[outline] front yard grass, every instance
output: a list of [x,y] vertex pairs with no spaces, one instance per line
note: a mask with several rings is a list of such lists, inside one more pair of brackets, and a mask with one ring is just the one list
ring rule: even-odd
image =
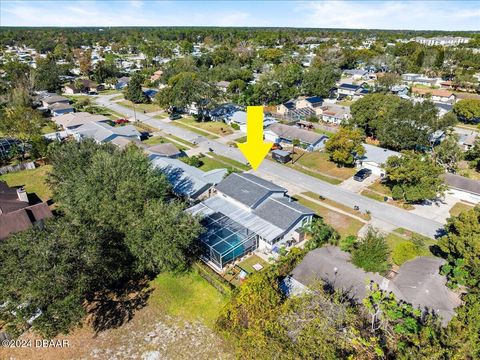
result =
[[304,195],[326,204],[344,211],[348,213],[362,218],[367,221],[371,219],[371,217],[369,214],[365,214],[359,211],[357,211],[350,207],[330,199],[329,198],[321,197],[317,194],[312,192],[305,192],[300,195]]
[[188,321],[201,321],[213,329],[216,320],[222,308],[228,299],[218,291],[196,272],[190,271],[191,272],[177,274],[166,272],[159,275],[152,283],[155,290],[149,300],[150,304],[160,306],[168,315],[177,316]]
[[178,137],[171,134],[166,134],[165,137],[168,138],[169,138],[190,148],[192,148],[196,147],[196,145],[188,141]]
[[247,136],[244,136],[240,137],[234,140],[235,142],[240,143],[245,143],[247,140]]
[[472,205],[461,202],[457,202],[449,211],[450,215],[453,216],[457,216],[462,212],[470,210],[474,208],[474,206]]
[[294,164],[297,163],[307,168],[324,174],[328,176],[342,180],[348,179],[355,174],[356,170],[355,168],[338,167],[336,164],[329,160],[329,155],[326,153],[316,151],[312,152],[307,152],[299,151],[299,154],[294,155],[293,162]]
[[318,216],[322,217],[325,222],[335,228],[341,236],[341,238],[345,238],[351,235],[357,236],[358,232],[364,225],[364,223],[356,219],[341,213],[332,210],[308,200],[300,196],[297,199],[299,203],[315,211]]
[[[437,243],[436,240],[423,236],[419,234],[402,228],[398,228],[393,231],[386,236],[386,242],[392,254],[397,246],[405,242],[412,242],[413,245],[413,239],[421,240],[422,246],[418,250],[415,256],[434,256],[431,248]],[[389,262],[393,263],[392,258]],[[400,263],[396,265],[401,265]]]
[[218,136],[208,133],[196,127],[190,126],[178,120],[177,120],[170,122],[174,125],[180,127],[198,134],[205,137],[209,139],[218,139]]
[[212,121],[203,122],[197,121],[192,117],[186,117],[175,121],[197,128],[213,133],[220,136],[231,135],[233,132],[232,128],[227,124],[222,122]]
[[213,153],[210,153],[209,155],[223,163],[227,165],[227,167],[230,166],[241,170],[246,171],[250,170],[250,167],[244,164],[224,156]]
[[41,132],[42,134],[46,134],[53,133],[59,131],[59,129],[54,121],[47,121],[45,125],[42,127]]
[[[341,180],[324,175],[317,172],[311,171],[308,170],[303,167],[297,166],[291,163],[287,163],[283,165],[285,165],[293,169],[303,173],[329,183],[336,185],[340,184],[343,181]],[[270,155],[269,154],[269,159],[272,159]]]
[[145,111],[146,113],[158,111],[159,111],[163,109],[158,105],[153,103],[141,104],[135,104],[132,102],[128,100],[117,101],[118,104],[139,112],[141,112]]
[[46,182],[47,176],[52,169],[52,165],[44,165],[31,170],[24,170],[10,173],[2,175],[0,175],[0,181],[5,181],[8,185],[12,187],[16,187],[23,186],[28,193],[35,193],[38,197],[44,201],[50,200],[52,196],[52,192]]
[[202,163],[204,164],[198,168],[206,172],[212,170],[216,169],[220,169],[228,167],[224,163],[212,158],[208,157],[209,156],[205,156],[201,158]]

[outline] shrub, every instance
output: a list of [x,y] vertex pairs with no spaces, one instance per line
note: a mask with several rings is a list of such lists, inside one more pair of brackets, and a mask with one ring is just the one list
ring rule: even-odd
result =
[[304,231],[312,237],[305,245],[306,250],[312,250],[321,246],[327,243],[335,245],[337,244],[340,237],[338,233],[334,228],[327,224],[325,224],[322,218],[316,218],[311,223],[304,227]]
[[402,241],[397,244],[394,248],[392,254],[392,258],[393,262],[397,265],[401,265],[405,262],[414,258],[419,255],[419,247],[411,241]]
[[392,198],[395,200],[403,199],[404,195],[403,193],[403,189],[399,185],[395,185],[392,189]]
[[357,242],[357,237],[353,235],[351,235],[347,237],[340,242],[340,247],[342,251],[344,251],[351,252],[354,248]]
[[238,124],[234,123],[232,123],[231,126],[234,130],[240,130],[240,126]]
[[385,236],[377,230],[369,227],[367,234],[360,240],[355,248],[352,252],[352,263],[366,271],[373,272],[384,272],[388,270],[389,266],[388,262],[389,252],[388,246],[385,240]]
[[185,157],[181,158],[182,161],[189,165],[197,168],[202,166],[203,165],[203,161],[200,158],[200,157],[194,155],[194,156],[189,157]]

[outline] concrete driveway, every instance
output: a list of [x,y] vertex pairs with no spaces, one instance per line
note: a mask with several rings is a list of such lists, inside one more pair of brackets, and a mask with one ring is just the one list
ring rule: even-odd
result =
[[355,193],[359,193],[366,188],[374,183],[374,182],[380,178],[378,175],[373,174],[361,182],[357,181],[352,177],[344,181],[340,184],[338,186],[344,189],[351,191]]
[[444,199],[436,202],[431,202],[429,201],[419,205],[414,205],[414,209],[409,212],[425,217],[437,221],[444,223],[446,222],[446,219],[450,217],[450,210],[459,200],[451,195],[446,194]]

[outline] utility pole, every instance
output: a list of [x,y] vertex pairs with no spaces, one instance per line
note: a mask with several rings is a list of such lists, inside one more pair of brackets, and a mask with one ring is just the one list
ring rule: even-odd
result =
[[133,102],[132,101],[134,113],[134,118],[135,122],[137,122],[136,113],[135,103]]

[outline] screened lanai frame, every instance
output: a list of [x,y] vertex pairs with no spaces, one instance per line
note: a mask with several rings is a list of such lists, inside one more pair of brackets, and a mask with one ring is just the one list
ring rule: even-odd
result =
[[200,238],[203,254],[207,261],[211,261],[217,268],[222,269],[229,263],[251,251],[255,250],[258,246],[258,235],[221,213],[216,212],[204,217],[201,222],[207,230]]

